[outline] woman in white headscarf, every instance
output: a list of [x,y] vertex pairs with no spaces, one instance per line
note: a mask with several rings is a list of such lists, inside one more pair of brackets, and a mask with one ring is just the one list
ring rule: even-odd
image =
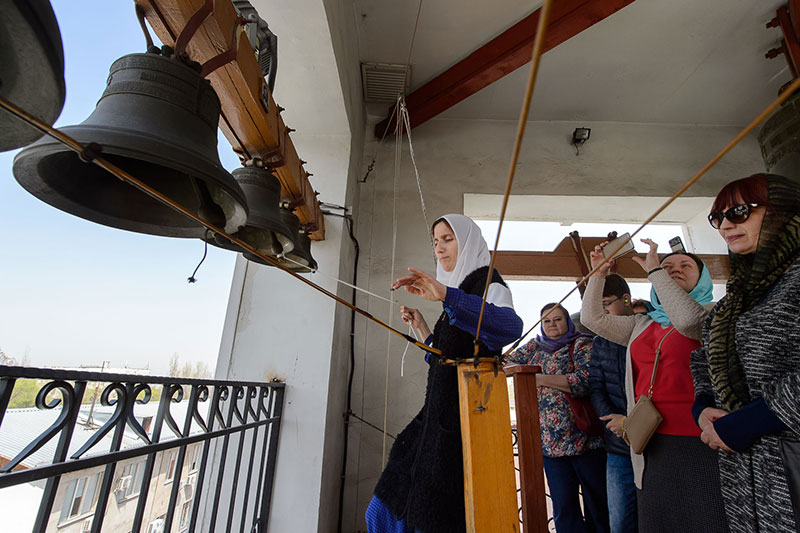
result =
[[[471,358],[474,350],[474,339],[490,262],[490,253],[478,227],[470,218],[452,213],[436,220],[432,227],[437,264],[436,278],[409,267],[410,274],[400,278],[393,284],[393,288],[405,287],[408,292],[432,301],[442,301],[443,310],[432,332],[419,310],[405,307],[401,310],[404,322],[414,326],[428,344],[442,351],[442,356],[429,353],[425,356],[429,366],[425,403],[419,413],[397,437],[366,514],[369,533],[465,532],[464,492],[458,392],[455,367],[442,365],[441,359]],[[480,332],[479,357],[492,357],[500,354],[503,346],[516,340],[522,333],[522,321],[514,311],[510,291],[496,270],[492,276]]]

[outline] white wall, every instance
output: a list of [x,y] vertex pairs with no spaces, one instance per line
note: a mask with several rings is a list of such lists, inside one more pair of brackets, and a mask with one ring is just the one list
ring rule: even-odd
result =
[[[343,417],[349,354],[350,313],[345,307],[277,269],[248,262],[238,256],[216,373],[216,378],[266,381],[275,378],[287,383],[269,526],[270,531],[330,531],[336,528],[344,430]],[[364,134],[364,112],[359,86],[351,74],[358,71],[352,6],[333,0],[257,0],[252,2],[279,38],[279,58],[275,100],[287,110],[282,114],[287,125],[298,130],[291,137],[308,171],[312,173],[311,182],[323,202],[352,206],[354,202],[352,184],[360,171]],[[353,249],[342,218],[325,216],[326,240],[312,243],[312,253],[319,265],[319,274],[305,275],[331,292],[349,300],[351,291],[333,280],[352,278]]]
[[707,217],[714,199],[711,199],[708,203],[707,207],[686,223],[687,232],[691,247],[696,253],[711,254],[727,254],[728,250],[725,242],[719,234],[709,223]]
[[[529,122],[512,194],[554,196],[547,206],[549,213],[538,213],[527,218],[561,220],[570,196],[594,197],[598,207],[582,218],[588,222],[600,219],[603,209],[625,209],[611,197],[669,197],[738,132],[738,128],[683,125],[658,125],[614,123]],[[377,149],[377,162],[366,183],[359,184],[358,237],[362,251],[359,266],[359,286],[387,296],[389,283],[409,266],[435,271],[414,175],[405,143],[395,187],[394,138],[388,138]],[[503,194],[516,126],[515,122],[435,119],[412,131],[414,147],[430,222],[447,212],[463,212],[464,193]],[[386,331],[359,318],[356,324],[356,377],[353,390],[353,412],[378,426],[383,426],[385,406],[388,432],[397,435],[422,406],[427,368],[420,351],[411,346],[405,360],[405,377],[400,377],[401,358],[405,344],[401,339],[388,339]],[[363,515],[383,466],[383,434],[356,421],[351,424],[344,531],[366,531]],[[750,136],[687,193],[694,197],[713,197],[724,182],[763,170],[757,141]],[[699,214],[688,222],[695,250],[719,253]],[[400,302],[420,308],[431,326],[441,311],[441,305],[422,302],[404,293],[390,295]],[[359,295],[358,304],[383,320],[389,317],[389,303]],[[569,141],[575,126],[592,127],[592,137],[577,156]],[[368,125],[362,172],[366,171],[378,144]],[[397,224],[395,257],[392,261],[395,208]],[[395,311],[392,326],[407,331]],[[387,452],[393,439],[387,438]]]

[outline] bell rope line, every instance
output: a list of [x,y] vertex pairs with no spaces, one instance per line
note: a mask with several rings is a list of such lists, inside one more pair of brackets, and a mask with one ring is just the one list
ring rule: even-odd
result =
[[[395,152],[393,182],[392,209],[392,241],[390,271],[390,280],[395,280],[396,255],[398,223],[397,210],[398,184],[398,177],[400,172],[402,151],[403,124],[400,119],[402,108],[403,94],[401,93],[397,98],[395,121]],[[387,336],[385,368],[383,428],[382,449],[382,467],[385,468],[387,461],[387,448],[386,429],[388,425],[388,414],[391,350],[391,336]],[[394,306],[389,306],[389,324],[393,323],[394,313]]]
[[[321,272],[317,269],[312,269],[311,273],[319,274],[329,279],[337,282],[348,287],[368,295],[382,300],[395,305],[400,305],[399,302],[392,300],[367,290],[339,279],[334,276],[328,275]],[[303,268],[308,268],[307,265],[294,260],[283,254],[279,254],[277,257],[282,260],[287,261]]]
[[0,107],[48,135],[52,137],[75,152],[85,159],[105,170],[115,177],[132,186],[165,205],[177,211],[206,228],[230,240],[246,251],[287,273],[323,294],[408,341],[424,351],[441,355],[441,351],[420,342],[392,327],[371,314],[298,274],[292,271],[276,259],[271,257],[256,249],[247,243],[227,233],[215,225],[201,218],[186,208],[95,153],[87,146],[83,145],[68,135],[52,127],[26,112],[0,96]]
[[532,62],[518,122],[518,129],[515,140],[509,171],[494,248],[492,252],[486,282],[483,293],[474,342],[474,357],[478,357],[479,345],[479,337],[489,289],[493,275],[499,241],[517,165],[518,160],[525,131],[534,89],[538,74],[541,57],[544,47],[544,41],[553,0],[545,0],[541,8],[535,40],[532,52]]
[[405,126],[408,139],[408,143],[410,159],[415,173],[416,182],[420,200],[422,212],[430,242],[433,259],[434,268],[436,268],[436,262],[435,245],[433,239],[432,228],[429,223],[426,206],[423,194],[420,174],[417,165],[411,135],[410,117],[405,102],[404,96],[400,104],[401,110],[400,112]]
[[[796,78],[790,85],[724,147],[704,165],[701,169],[667,200],[634,231],[626,238],[620,242],[619,246],[606,256],[600,264],[590,270],[562,299],[557,302],[557,306],[561,304],[603,266],[609,262],[611,258],[638,234],[643,228],[649,224],[678,198],[682,195],[704,175],[757,126],[800,88],[800,78]],[[518,339],[502,356],[508,356],[519,344],[537,326],[553,311],[555,305]]]

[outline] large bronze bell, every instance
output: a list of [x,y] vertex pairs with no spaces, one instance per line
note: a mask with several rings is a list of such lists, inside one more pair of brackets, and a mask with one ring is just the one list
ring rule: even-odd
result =
[[[294,246],[292,232],[284,222],[279,213],[279,209],[281,198],[281,187],[280,183],[273,173],[269,170],[255,166],[248,166],[236,169],[231,173],[244,193],[248,207],[247,224],[233,235],[258,250],[268,255],[274,256],[291,251]],[[219,235],[207,239],[209,243],[231,251],[241,252],[242,248]]]
[[[0,96],[51,126],[61,113],[65,98],[64,63],[62,41],[56,18],[48,0],[0,0]],[[40,138],[43,133],[9,113],[0,111],[0,152],[24,146]]]
[[[300,224],[298,218],[287,208],[281,206],[280,215],[282,219],[291,232],[294,246],[292,250],[284,253],[276,258],[282,265],[291,270],[296,272],[305,273],[316,271],[317,265],[311,254],[311,242],[309,237],[300,228]],[[252,261],[263,264],[270,264],[255,256],[249,253],[244,253],[244,257]]]
[[[166,46],[163,54],[157,51],[123,56],[112,64],[106,89],[92,114],[82,124],[66,127],[61,130],[83,144],[96,143],[101,146],[101,156],[207,221],[234,233],[247,221],[247,208],[243,192],[231,175],[222,168],[217,151],[217,126],[220,114],[220,102],[209,82],[200,75],[199,65],[177,59]],[[14,176],[22,186],[43,201],[77,216],[105,225],[142,233],[176,237],[203,237],[205,229],[192,220],[94,165],[82,162],[77,154],[48,137],[40,140],[18,154],[13,165]]]

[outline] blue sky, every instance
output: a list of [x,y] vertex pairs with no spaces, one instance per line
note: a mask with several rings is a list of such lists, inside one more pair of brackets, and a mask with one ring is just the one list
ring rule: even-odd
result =
[[[18,185],[11,171],[14,152],[0,153],[0,223],[4,229],[0,254],[0,349],[20,360],[28,352],[33,366],[96,364],[109,360],[112,366],[149,366],[157,373],[166,372],[168,359],[177,351],[182,362],[203,361],[215,367],[236,254],[210,247],[207,259],[196,276],[199,282],[189,285],[186,280],[204,253],[200,240],[167,238],[133,233],[95,224],[58,210],[36,199]],[[66,103],[56,127],[81,123],[92,111],[105,86],[109,65],[121,55],[145,51],[144,39],[135,16],[133,0],[52,0],[64,43],[67,94]],[[239,162],[220,133],[219,151],[224,167],[231,171]]]

